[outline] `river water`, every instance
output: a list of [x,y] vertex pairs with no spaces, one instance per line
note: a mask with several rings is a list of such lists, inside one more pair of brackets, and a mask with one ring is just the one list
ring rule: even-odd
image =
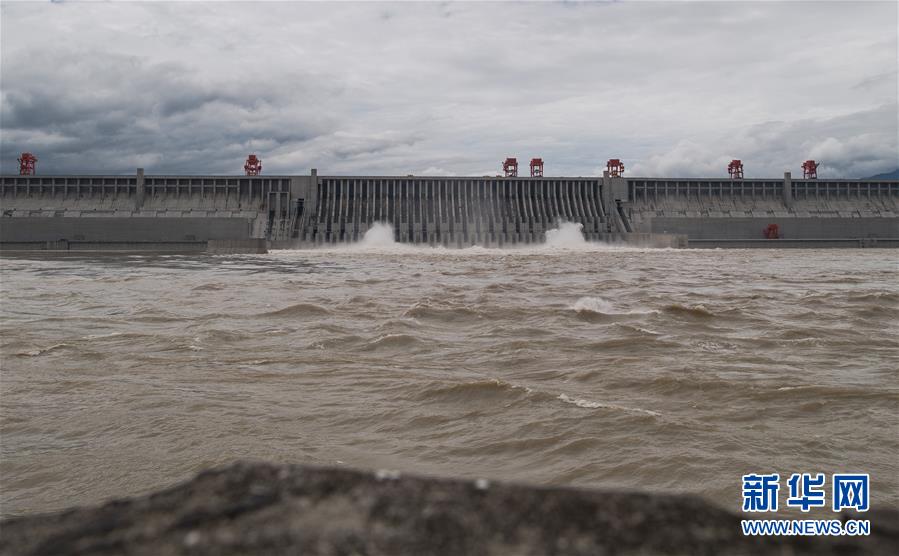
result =
[[102,254],[5,256],[2,260],[0,505],[2,516],[40,512],[144,493],[186,479],[203,468],[245,458],[556,484],[697,494],[735,511],[741,507],[740,475],[752,472],[870,472],[872,505],[899,505],[899,320],[899,263],[891,250],[659,250],[587,245],[568,226],[552,234],[545,246],[522,249],[431,249],[392,245],[389,230],[373,230],[362,244],[344,248],[227,256]]

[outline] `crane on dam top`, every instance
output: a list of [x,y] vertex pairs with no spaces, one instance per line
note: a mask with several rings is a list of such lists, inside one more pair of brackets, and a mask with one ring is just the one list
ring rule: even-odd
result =
[[512,157],[508,157],[503,163],[502,167],[504,173],[504,177],[518,177],[518,165],[517,158]]
[[820,164],[815,162],[814,160],[807,160],[802,164],[803,176],[804,179],[817,179],[817,169]]
[[727,165],[728,173],[731,179],[744,179],[743,166],[742,161],[738,159],[734,159]]
[[542,158],[532,158],[530,162],[530,177],[544,177],[544,164]]
[[248,176],[256,176],[261,174],[262,168],[262,161],[254,154],[250,154],[248,157],[244,166],[245,174]]
[[623,162],[619,159],[608,159],[606,169],[611,177],[618,177],[622,175],[625,169]]
[[36,171],[35,166],[36,168],[37,157],[29,152],[23,152],[19,158],[17,159],[19,163],[19,175],[35,175]]

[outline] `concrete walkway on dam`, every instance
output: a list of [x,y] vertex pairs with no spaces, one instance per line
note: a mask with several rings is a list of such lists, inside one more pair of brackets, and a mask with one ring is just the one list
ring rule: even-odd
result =
[[[588,241],[630,241],[671,246],[792,247],[874,247],[899,246],[899,180],[795,180],[788,173],[781,179],[720,179],[611,177],[537,177],[318,176],[317,172],[296,176],[151,176],[139,170],[133,176],[0,176],[0,245],[1,249],[160,248],[201,251],[212,241],[266,240],[270,247],[310,247],[358,241],[376,223],[391,224],[397,242],[461,247],[475,245],[496,247],[544,242],[545,232],[563,222],[579,222]],[[769,239],[765,232],[775,224],[777,239]]]

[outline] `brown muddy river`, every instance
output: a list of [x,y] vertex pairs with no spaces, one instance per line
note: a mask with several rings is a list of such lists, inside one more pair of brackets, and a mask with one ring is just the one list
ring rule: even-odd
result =
[[86,254],[78,256],[20,255],[1,258],[2,450],[2,516],[27,514],[144,493],[188,478],[203,468],[245,458],[568,485],[695,493],[735,511],[740,509],[740,474],[754,472],[870,472],[872,505],[899,505],[899,264],[892,250],[651,250],[588,246],[562,238],[549,246],[517,250],[441,250],[392,246],[386,241],[342,249],[276,252],[249,256]]

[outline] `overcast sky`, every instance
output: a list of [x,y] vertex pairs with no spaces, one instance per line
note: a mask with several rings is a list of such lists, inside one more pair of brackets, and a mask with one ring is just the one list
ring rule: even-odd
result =
[[517,156],[523,167],[532,156],[544,157],[547,175],[597,175],[610,157],[622,158],[630,175],[677,176],[723,176],[729,159],[742,158],[747,177],[779,176],[787,169],[801,175],[800,163],[807,158],[819,159],[821,177],[862,177],[899,167],[897,92],[897,2],[539,3],[190,3],[92,4],[61,2],[0,4],[0,171],[14,173],[19,151],[32,151],[39,157],[38,173],[131,173],[140,165],[149,173],[240,173],[247,153],[258,153],[267,173],[304,173],[315,166],[321,174],[496,174],[505,156]]

